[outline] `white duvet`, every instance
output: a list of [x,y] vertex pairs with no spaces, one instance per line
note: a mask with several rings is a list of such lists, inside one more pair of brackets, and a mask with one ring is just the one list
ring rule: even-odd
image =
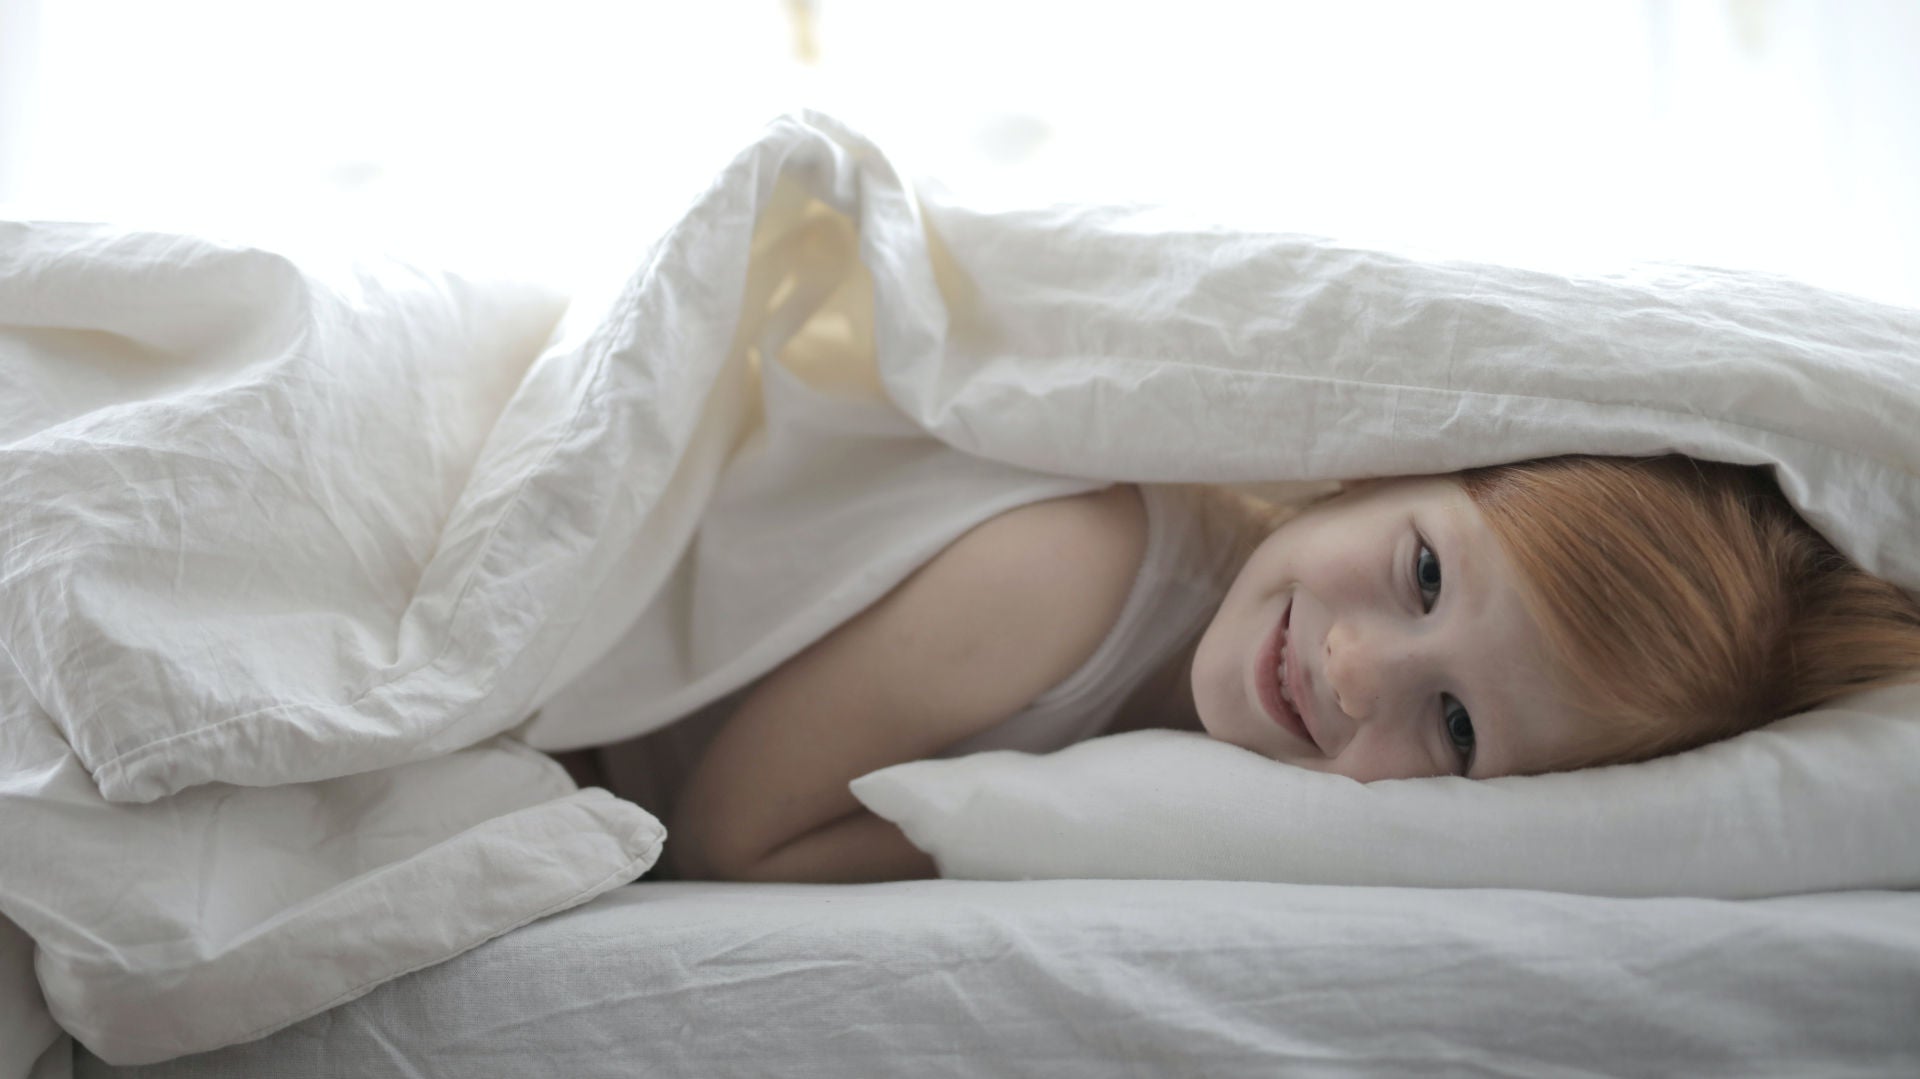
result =
[[[970,526],[1011,506],[1126,479],[1267,482],[1435,471],[1556,452],[1685,453],[1775,465],[1805,514],[1869,568],[1920,586],[1915,314],[1765,276],[1669,267],[1590,277],[1420,259],[1305,237],[1237,234],[1103,208],[979,214],[903,184],[876,147],[824,116],[781,118],[732,162],[613,295],[571,308],[536,288],[387,265],[337,266],[188,238],[65,224],[0,224],[0,644],[0,912],[31,937],[50,1014],[106,1061],[137,1064],[258,1037],[641,874],[659,854],[663,829],[638,807],[573,785],[537,752],[639,735],[751,681],[865,605]],[[1867,828],[1821,885],[1920,885],[1913,840]],[[1913,759],[1910,716],[1887,715],[1895,767]]]

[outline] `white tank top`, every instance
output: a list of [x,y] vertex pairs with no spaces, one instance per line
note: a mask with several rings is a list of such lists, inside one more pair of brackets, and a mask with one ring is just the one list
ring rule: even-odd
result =
[[[1142,561],[1118,619],[1103,641],[1079,668],[1021,710],[991,728],[957,742],[933,756],[942,759],[994,748],[1048,753],[1102,732],[1135,689],[1204,628],[1231,581],[1226,550],[1207,542],[1193,501],[1197,492],[1180,484],[1139,484],[1147,523],[1147,538]],[[668,812],[682,782],[719,728],[752,688],[750,684],[659,730],[640,738],[600,748],[596,757],[606,788],[660,816]]]

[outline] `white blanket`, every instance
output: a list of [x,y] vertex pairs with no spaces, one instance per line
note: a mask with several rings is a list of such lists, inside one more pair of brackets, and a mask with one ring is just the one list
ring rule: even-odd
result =
[[[1008,507],[1125,479],[1263,482],[1433,471],[1555,452],[1687,453],[1773,463],[1800,508],[1868,567],[1919,584],[1920,402],[1887,392],[1911,362],[1913,315],[1774,279],[1671,269],[1593,280],[1416,260],[1303,237],[1238,238],[1098,208],[991,215],[916,197],[871,143],[811,112],[777,121],[732,163],[605,304],[577,304],[555,340],[556,300],[538,290],[393,267],[333,267],[199,241],[65,225],[0,225],[0,638],[13,664],[0,686],[1,912],[31,935],[52,1014],[106,1061],[145,1062],[259,1036],[643,872],[660,850],[659,822],[599,792],[580,792],[517,740],[556,749],[642,734],[757,677],[866,605],[961,532]],[[1716,320],[1768,332],[1715,336]]]

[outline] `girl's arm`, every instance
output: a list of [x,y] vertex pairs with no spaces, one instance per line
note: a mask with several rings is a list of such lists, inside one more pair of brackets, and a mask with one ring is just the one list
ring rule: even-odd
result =
[[1029,504],[992,518],[961,537],[884,597],[761,680],[716,734],[685,783],[670,817],[667,853],[680,876],[696,879],[819,881],[883,880],[936,875],[934,865],[890,823],[867,812],[847,788],[852,779],[885,766],[925,758],[1012,715],[1084,664],[1117,620],[1145,550],[1145,514],[1135,486],[1119,485],[1091,493]]
[[934,859],[911,843],[893,823],[862,808],[828,825],[806,832],[771,852],[736,879],[764,881],[854,883],[939,877]]

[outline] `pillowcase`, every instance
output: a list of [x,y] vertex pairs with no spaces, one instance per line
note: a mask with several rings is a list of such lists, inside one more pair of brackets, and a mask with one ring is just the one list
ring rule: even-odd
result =
[[1453,777],[1361,782],[1281,763],[1191,731],[1149,730],[1096,738],[1044,756],[1005,751],[895,765],[854,779],[850,789],[868,809],[893,822],[953,878],[1189,878],[1348,885],[1524,888],[1606,896],[1689,896],[1734,899],[1847,889],[1920,888],[1920,787],[1911,777],[1920,753],[1920,684],[1879,689],[1667,758],[1567,773],[1475,780]]

